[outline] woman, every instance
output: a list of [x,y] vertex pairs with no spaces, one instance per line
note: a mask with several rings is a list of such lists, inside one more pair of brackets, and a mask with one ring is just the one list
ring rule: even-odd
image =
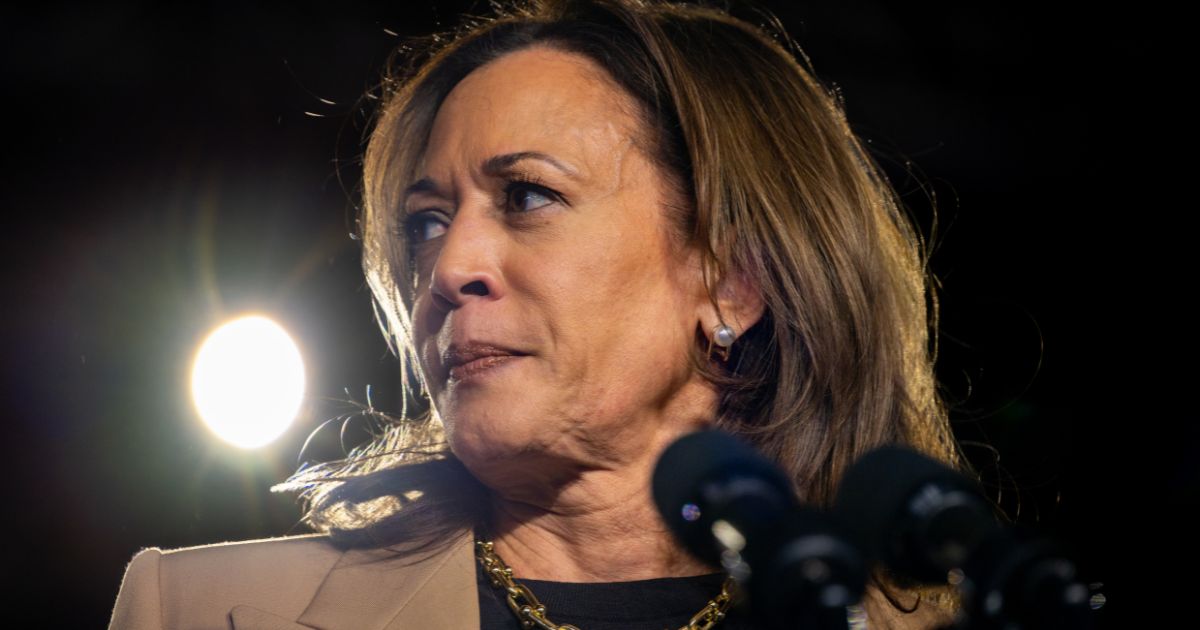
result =
[[[365,268],[388,338],[416,377],[413,406],[372,445],[347,460],[302,472],[291,481],[310,501],[308,520],[322,535],[167,552],[143,551],[131,564],[114,612],[113,627],[516,628],[530,615],[589,628],[662,628],[717,618],[728,602],[723,575],[682,551],[655,513],[648,488],[652,469],[663,448],[684,433],[715,425],[742,436],[788,471],[802,501],[829,503],[843,470],[858,456],[883,443],[907,443],[954,465],[963,466],[936,395],[927,343],[926,288],[919,245],[886,181],[849,130],[836,100],[771,36],[713,9],[648,1],[535,2],[469,27],[391,82],[366,154],[362,227]],[[896,588],[878,574],[863,605],[870,627],[932,627],[950,620],[951,607],[936,598]],[[546,608],[544,613],[511,610],[483,570],[504,565]],[[717,627],[753,627],[734,612]]]

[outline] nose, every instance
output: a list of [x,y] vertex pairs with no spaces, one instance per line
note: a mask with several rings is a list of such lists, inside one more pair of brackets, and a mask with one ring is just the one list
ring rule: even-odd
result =
[[463,306],[472,300],[495,299],[502,295],[499,268],[500,235],[497,226],[493,226],[487,217],[477,215],[462,207],[444,235],[442,244],[434,265],[430,285],[432,300],[438,309],[446,312]]

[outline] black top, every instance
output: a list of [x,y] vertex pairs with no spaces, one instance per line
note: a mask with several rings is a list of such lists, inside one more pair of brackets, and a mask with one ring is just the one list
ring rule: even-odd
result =
[[[712,599],[719,594],[725,577],[722,573],[694,577],[653,579],[627,582],[597,583],[576,583],[515,579],[529,589],[547,609],[547,617],[556,624],[572,624],[584,630],[676,630],[684,625]],[[476,567],[481,625],[481,630],[519,630],[521,626],[516,616],[507,605],[504,592],[500,588],[494,587],[477,561]],[[740,610],[731,607],[728,617],[713,630],[754,630]]]

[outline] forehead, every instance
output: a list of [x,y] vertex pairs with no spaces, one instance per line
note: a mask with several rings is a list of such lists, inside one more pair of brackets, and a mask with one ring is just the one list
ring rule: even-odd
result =
[[454,88],[444,101],[435,120],[424,162],[431,166],[442,157],[481,153],[489,155],[520,151],[541,151],[569,160],[581,160],[580,168],[609,157],[621,145],[633,145],[639,126],[635,115],[636,105],[631,97],[615,83],[604,69],[585,56],[544,47],[535,47],[507,54],[473,71]]

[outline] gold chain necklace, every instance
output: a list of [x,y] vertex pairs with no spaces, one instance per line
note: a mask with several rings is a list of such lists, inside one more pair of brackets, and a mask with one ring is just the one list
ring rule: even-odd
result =
[[[490,541],[476,541],[476,556],[491,580],[493,586],[506,592],[507,604],[521,623],[523,628],[535,628],[539,630],[581,630],[575,626],[568,624],[559,625],[546,618],[546,608],[526,586],[513,580],[512,571],[494,551],[494,543]],[[688,624],[678,630],[710,630],[725,618],[727,610],[731,604],[735,590],[735,584],[732,579],[727,577],[718,596],[710,601],[689,620]]]

